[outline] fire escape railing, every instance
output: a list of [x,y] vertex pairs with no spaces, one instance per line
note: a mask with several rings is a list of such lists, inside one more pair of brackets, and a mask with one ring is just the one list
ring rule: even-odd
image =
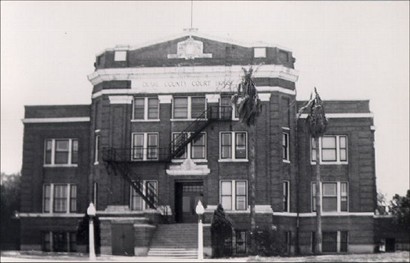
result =
[[215,121],[228,121],[232,120],[232,107],[228,106],[210,106],[202,113],[172,140],[167,148],[152,147],[146,148],[141,147],[123,148],[106,148],[102,149],[102,158],[109,174],[120,175],[129,183],[142,198],[150,208],[157,209],[163,214],[167,214],[166,208],[160,206],[160,202],[156,191],[151,185],[147,184],[144,191],[143,181],[139,179],[139,177],[132,169],[132,165],[140,162],[170,162],[173,158],[181,156],[184,152],[185,147],[193,140],[211,123]]

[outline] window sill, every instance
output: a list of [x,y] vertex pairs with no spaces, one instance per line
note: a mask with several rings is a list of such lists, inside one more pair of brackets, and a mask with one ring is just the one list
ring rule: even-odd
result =
[[247,162],[250,160],[246,159],[219,159],[218,162]]
[[[208,160],[206,159],[192,159],[191,157],[191,160],[195,163],[208,163]],[[172,159],[171,162],[174,163],[182,163],[186,160],[188,159]]]
[[142,120],[138,119],[132,119],[131,122],[160,122],[160,119],[140,119]]
[[194,119],[190,118],[188,119],[170,119],[171,122],[177,122],[188,121],[192,122],[197,120],[202,121],[208,121],[208,119]]
[[132,162],[146,162],[159,161],[159,159],[131,159]]
[[284,160],[283,158],[283,163],[285,163],[290,164],[290,160]]
[[44,164],[43,167],[48,168],[52,168],[67,167],[78,167],[78,164]]
[[94,162],[94,165],[99,165],[99,164],[98,160],[97,162]]
[[[320,165],[348,165],[348,162],[320,162]],[[316,165],[316,162],[311,162],[311,165]]]

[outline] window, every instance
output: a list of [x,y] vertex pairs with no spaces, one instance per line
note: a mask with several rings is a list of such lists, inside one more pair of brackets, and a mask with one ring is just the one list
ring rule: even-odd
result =
[[42,250],[46,252],[50,252],[51,250],[51,240],[52,232],[44,232],[42,233],[43,237],[43,248]]
[[191,158],[194,159],[206,159],[206,136],[204,133],[200,133],[191,143]]
[[282,133],[282,157],[284,161],[289,161],[289,133]]
[[[322,202],[322,212],[348,212],[348,187],[347,182],[324,182],[321,184]],[[312,182],[312,211],[316,211],[316,184]]]
[[[157,181],[147,180],[148,181],[145,180],[140,182],[142,191],[146,197],[150,200],[155,203],[158,193],[158,185]],[[150,207],[136,191],[132,186],[130,186],[130,190],[131,194],[130,199],[130,209],[136,211],[141,211],[145,209],[149,209]]]
[[247,241],[246,236],[246,231],[244,230],[235,230],[236,244],[236,253],[238,254],[242,254],[246,253],[246,245]]
[[95,147],[94,160],[94,164],[98,164],[99,162],[99,143],[100,135],[96,135],[95,138]]
[[290,212],[290,185],[289,181],[284,181],[283,184],[283,212]]
[[323,190],[322,197],[322,209],[323,211],[336,212],[337,210],[337,184],[335,183],[322,183],[322,192]]
[[43,213],[73,213],[77,212],[77,186],[72,184],[45,184],[43,187]]
[[230,133],[222,133],[221,136],[221,159],[232,159],[232,134]]
[[191,114],[191,118],[194,119],[201,117],[206,108],[206,104],[205,97],[192,97],[191,99],[192,107]]
[[159,100],[156,98],[148,98],[148,119],[159,119]]
[[340,231],[340,252],[348,252],[348,232],[346,231]]
[[45,147],[44,166],[76,166],[78,162],[78,139],[45,139]]
[[145,99],[143,98],[135,98],[134,101],[134,119],[138,120],[142,120],[145,119],[145,113],[144,115],[145,109]]
[[127,53],[127,51],[115,51],[114,56],[114,61],[126,61]]
[[43,245],[42,250],[46,252],[76,252],[77,250],[77,242],[76,238],[77,234],[76,232],[54,232],[50,231],[48,232],[44,232],[42,233]]
[[95,181],[94,183],[93,186],[93,203],[96,208],[97,208],[98,191],[98,185]]
[[68,193],[67,192],[67,185],[55,185],[54,188],[54,208],[53,206],[54,212],[63,213],[67,211],[67,197]]
[[158,153],[159,148],[158,133],[133,133],[132,140],[132,160],[138,161],[139,160],[158,160],[159,152]]
[[292,234],[292,232],[290,231],[285,231],[284,234],[285,253],[289,254],[291,251]]
[[75,185],[71,185],[70,190],[70,212],[76,212],[77,210],[77,186]]
[[236,210],[246,210],[247,206],[247,186],[245,181],[236,181],[236,204]]
[[220,182],[220,202],[225,210],[237,210],[242,211],[247,210],[248,204],[247,196],[248,191],[247,186],[247,181],[241,180],[224,181],[226,180]]
[[334,231],[332,232],[323,232],[322,237],[322,248],[323,252],[348,252],[348,231]]
[[348,211],[348,194],[347,183],[345,182],[341,182],[340,185],[340,207],[341,211]]
[[[174,152],[176,150],[176,146],[178,145],[187,139],[188,133],[174,133],[172,134],[173,138],[173,147]],[[175,158],[178,159],[185,159],[187,158],[188,148],[186,145],[183,150],[180,152],[178,154]]]
[[[183,151],[182,151],[174,158],[177,159],[186,159],[189,155],[191,159],[202,160],[207,159],[207,146],[206,148],[207,142],[206,133],[201,133],[197,135],[195,139],[194,139],[184,147]],[[173,146],[177,145],[183,141],[184,141],[192,134],[190,133],[174,133],[172,134],[173,142]],[[174,150],[176,150],[175,148],[174,146]]]
[[232,182],[230,181],[222,181],[221,184],[221,203],[224,209],[227,210],[232,210]]
[[195,119],[199,118],[206,119],[206,115],[202,115],[206,109],[206,101],[205,97],[174,97],[173,102],[174,100],[173,107],[173,119]]
[[[221,96],[220,103],[221,108],[220,109],[220,118],[223,119],[232,119],[236,120],[239,117],[235,107],[232,102],[231,100],[231,96]],[[231,113],[233,112],[234,114]]]
[[266,56],[266,48],[264,47],[255,47],[254,50],[254,57],[257,58],[265,58]]
[[[343,135],[335,135],[331,136],[325,136],[321,137],[319,141],[320,153],[320,163],[347,163],[348,159],[347,158],[347,136]],[[313,164],[316,159],[316,147],[314,139],[312,137],[311,142],[311,160]]]
[[133,113],[133,120],[137,120],[135,121],[142,120],[147,121],[151,120],[158,121],[159,119],[159,99],[157,98],[152,98],[148,97],[142,98],[138,97],[140,98],[134,98],[133,105],[134,110]]
[[186,97],[182,97],[184,98],[174,98],[174,107],[173,118],[176,119],[184,119],[188,118],[188,98]]
[[158,159],[158,146],[159,148],[158,141],[158,134],[147,134],[148,141],[147,148],[147,159],[152,160]]
[[235,141],[235,158],[238,159],[245,159],[247,154],[246,147],[246,133],[240,132],[242,133],[235,133],[236,138]]
[[325,252],[337,252],[337,232],[323,232],[322,235],[322,251]]
[[51,186],[49,185],[44,185],[43,188],[43,212],[48,213],[50,212],[51,196]]
[[237,159],[238,160],[247,160],[247,132],[220,132],[220,159],[222,160],[226,159],[231,160]]

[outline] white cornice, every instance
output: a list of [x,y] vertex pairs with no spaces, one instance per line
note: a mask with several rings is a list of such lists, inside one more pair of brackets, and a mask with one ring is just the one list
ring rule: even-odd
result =
[[[249,68],[252,66],[233,65],[235,66],[208,66],[186,67],[155,67],[133,68],[114,68],[100,69],[88,75],[89,80],[94,86],[104,81],[121,80],[127,80],[150,81],[154,79],[172,79],[175,81],[182,80],[185,78],[192,78],[213,80],[224,81],[230,80],[231,81],[238,82],[242,79],[243,72],[242,68]],[[254,78],[278,78],[293,82],[297,82],[299,71],[280,65],[261,65],[254,74]]]
[[111,104],[131,104],[133,99],[133,97],[131,96],[109,96],[110,105]]
[[[175,88],[173,89],[169,89],[161,93],[156,90],[146,90],[142,91],[137,89],[105,89],[92,94],[92,99],[99,97],[103,95],[111,95],[115,94],[122,95],[126,94],[129,95],[134,95],[143,93],[144,94],[174,94],[192,92],[199,92],[208,93],[215,92],[216,90],[212,88],[204,88],[200,90],[193,91]],[[295,91],[276,86],[260,86],[256,88],[260,92],[278,92],[290,95],[296,95]],[[171,103],[165,98],[170,98],[165,96],[164,100],[159,103]],[[225,91],[218,91],[219,92],[230,92],[230,89]]]
[[22,119],[22,122],[25,123],[57,123],[76,122],[88,122],[90,121],[90,117],[62,117],[58,118],[28,118]]
[[[326,116],[328,118],[374,118],[373,113],[327,113]],[[308,114],[301,114],[300,118],[304,119],[307,118]]]

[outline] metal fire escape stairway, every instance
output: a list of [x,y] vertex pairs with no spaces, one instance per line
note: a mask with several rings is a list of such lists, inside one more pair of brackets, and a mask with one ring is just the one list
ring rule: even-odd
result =
[[174,158],[183,155],[186,146],[196,138],[208,126],[215,121],[228,121],[232,120],[232,108],[229,106],[210,106],[173,139],[167,148],[141,148],[137,147],[122,149],[109,147],[102,150],[102,158],[106,167],[108,174],[116,176],[120,175],[130,184],[146,203],[150,208],[158,210],[163,215],[167,215],[167,210],[165,206],[161,206],[157,193],[156,189],[152,185],[146,184],[144,189],[143,182],[138,175],[132,168],[133,165],[139,162],[133,158],[134,151],[141,151],[145,152],[152,157],[157,157],[146,161],[157,162],[162,162],[169,163]]

